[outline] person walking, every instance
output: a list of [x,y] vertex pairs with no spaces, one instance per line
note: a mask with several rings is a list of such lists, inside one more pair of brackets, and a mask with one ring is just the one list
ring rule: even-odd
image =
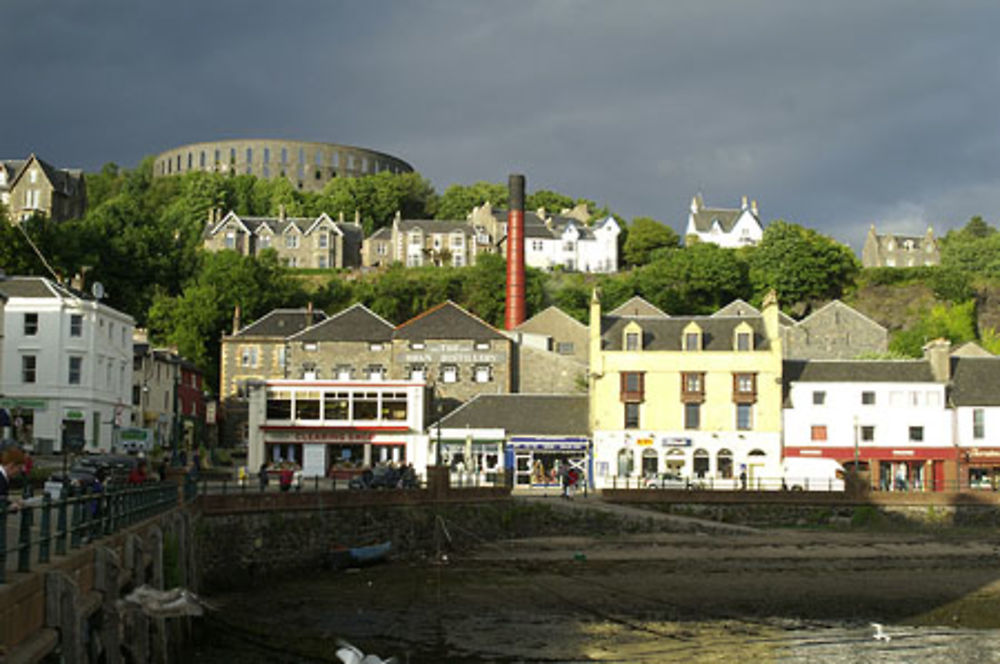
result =
[[0,456],[0,502],[7,503],[7,506],[10,511],[16,511],[21,507],[21,503],[20,499],[8,500],[11,481],[21,473],[24,464],[25,456],[23,451],[15,447],[11,447],[4,450]]
[[265,491],[267,487],[268,483],[268,465],[266,461],[260,465],[258,474],[260,490]]

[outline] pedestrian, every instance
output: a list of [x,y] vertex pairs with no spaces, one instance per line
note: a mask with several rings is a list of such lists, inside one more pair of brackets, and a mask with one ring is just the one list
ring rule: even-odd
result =
[[144,460],[140,460],[131,471],[127,479],[127,484],[135,486],[140,485],[147,481],[146,464]]
[[266,461],[261,464],[258,475],[260,490],[262,491],[266,490],[268,483],[268,465]]
[[746,490],[747,486],[747,474],[745,469],[741,469],[739,477],[741,490]]
[[7,508],[11,511],[16,511],[20,509],[22,502],[18,499],[9,502],[8,497],[11,481],[21,473],[24,463],[25,456],[23,451],[15,447],[11,447],[4,450],[0,456],[0,503],[7,503]]
[[280,490],[283,492],[288,492],[291,487],[294,474],[294,472],[289,462],[282,465],[279,471],[279,480]]
[[562,489],[562,494],[561,494],[564,499],[569,499],[569,475],[568,470],[564,467],[560,467],[559,472],[559,478],[561,483]]

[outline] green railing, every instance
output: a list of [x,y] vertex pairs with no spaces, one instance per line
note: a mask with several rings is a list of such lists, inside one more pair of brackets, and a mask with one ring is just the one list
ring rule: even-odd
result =
[[[16,556],[16,572],[31,572],[33,558],[36,564],[47,564],[53,554],[59,556],[129,527],[136,523],[179,506],[178,486],[171,481],[97,492],[85,491],[81,493],[70,487],[64,496],[54,501],[47,492],[41,499],[30,499],[15,510],[6,499],[0,499],[0,583],[6,583],[8,560]],[[9,542],[8,530],[16,530],[15,542]]]

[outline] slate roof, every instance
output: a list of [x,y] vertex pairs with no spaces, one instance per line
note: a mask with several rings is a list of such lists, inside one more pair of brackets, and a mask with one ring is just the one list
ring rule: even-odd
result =
[[707,232],[711,231],[713,224],[718,222],[722,230],[727,233],[731,232],[743,211],[739,209],[707,208],[700,208],[698,212],[691,214],[694,224],[696,230],[700,232]]
[[868,382],[877,383],[900,382],[935,382],[929,362],[922,360],[785,360],[783,364],[784,383],[797,382]]
[[588,436],[589,399],[587,395],[509,394],[480,394],[441,419],[442,428],[502,428],[507,435],[575,436]]
[[[252,233],[257,234],[261,228],[267,227],[276,235],[281,235],[291,228],[295,228],[302,233],[309,231],[320,219],[323,215],[315,217],[286,217],[282,219],[278,217],[256,216],[241,216],[229,211],[219,222],[207,229],[206,234],[210,236],[218,233],[230,219],[239,220]],[[327,217],[335,228],[345,235],[356,235],[360,238],[364,231],[358,226],[351,223],[341,223]]]
[[956,406],[1000,406],[1000,357],[951,357],[952,377],[951,402]]
[[417,228],[425,233],[443,234],[448,233],[460,232],[466,235],[474,234],[474,230],[463,221],[435,220],[423,220],[403,219],[398,222],[399,231],[406,232]]
[[514,328],[517,331],[531,332],[537,327],[544,331],[548,331],[551,325],[545,321],[552,318],[568,321],[584,329],[589,328],[586,324],[579,321],[555,305],[551,305]]
[[290,340],[306,342],[345,341],[376,342],[390,342],[395,327],[359,302],[350,307],[290,337]]
[[0,291],[8,298],[59,298],[92,299],[81,293],[76,293],[48,279],[41,277],[13,276],[0,281]]
[[[545,220],[534,211],[524,211],[524,226],[525,238],[560,239],[567,226],[571,224],[575,226],[580,233],[580,240],[594,240],[593,229],[577,219],[559,215],[549,215],[550,224],[546,225]],[[495,218],[507,221],[509,214],[508,210],[492,210]]]
[[391,240],[391,236],[392,230],[388,227],[381,227],[375,231],[369,236],[368,240]]
[[[284,338],[300,332],[307,327],[308,309],[301,308],[297,309],[275,309],[256,321],[240,329],[233,337],[279,337]],[[312,325],[326,319],[326,313],[317,310],[312,312]]]
[[636,295],[606,314],[607,316],[626,317],[644,317],[669,318],[669,315],[640,296]]
[[[11,186],[25,172],[25,168],[32,159],[36,161],[56,192],[70,197],[76,196],[83,185],[83,172],[79,169],[60,169],[53,166],[32,153],[27,160],[21,162],[16,174],[10,182]],[[18,160],[12,160],[6,163],[13,163]]]
[[430,339],[471,339],[477,341],[508,338],[495,328],[451,301],[447,301],[409,320],[396,328],[394,338],[422,341]]
[[[707,317],[646,318],[637,320],[643,331],[642,350],[647,351],[680,351],[685,327],[692,322],[696,322],[701,329],[703,351],[732,351],[734,334],[737,326],[744,323],[751,327],[754,335],[753,346],[755,350],[768,350],[770,346],[762,318],[732,317]],[[609,317],[602,319],[602,346],[604,350],[613,351],[622,350],[623,328],[635,319],[624,317]]]

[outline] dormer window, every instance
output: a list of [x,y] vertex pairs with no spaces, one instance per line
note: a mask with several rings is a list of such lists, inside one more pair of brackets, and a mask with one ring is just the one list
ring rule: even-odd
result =
[[745,322],[741,322],[735,329],[733,337],[733,348],[737,351],[745,352],[753,350],[753,329]]
[[641,351],[643,346],[643,330],[636,321],[631,321],[625,327],[622,333],[622,349],[626,351]]
[[625,336],[625,350],[630,351],[636,351],[640,349],[640,333],[636,332],[628,332]]

